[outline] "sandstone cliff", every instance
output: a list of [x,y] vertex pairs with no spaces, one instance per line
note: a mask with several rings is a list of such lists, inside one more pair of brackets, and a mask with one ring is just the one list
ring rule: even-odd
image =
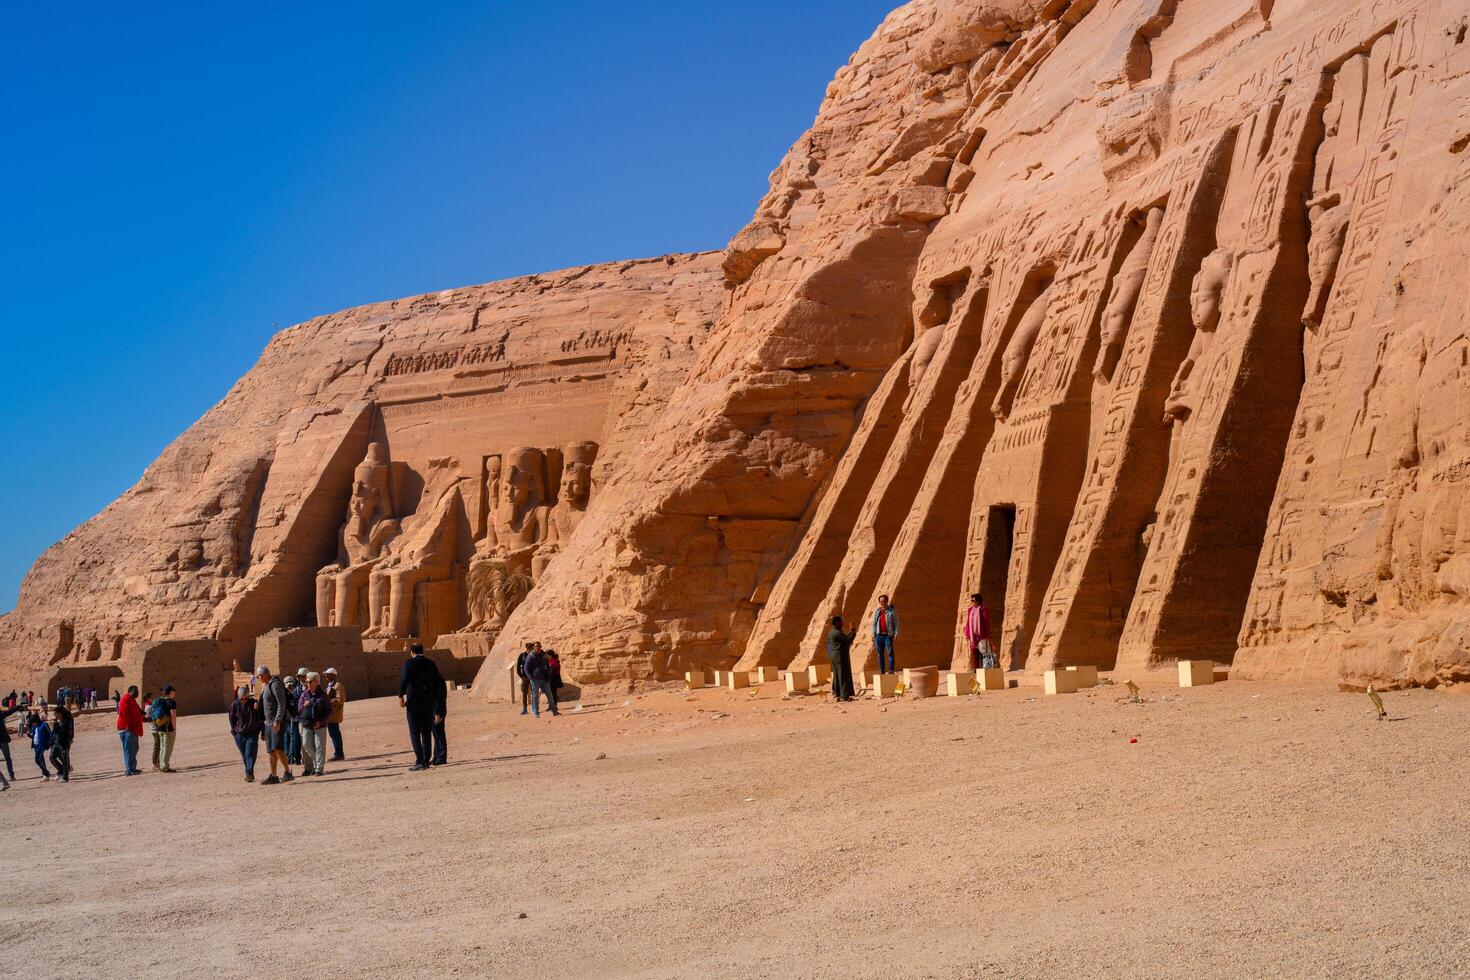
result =
[[688,666],[800,665],[820,655],[828,616],[863,617],[883,591],[904,613],[899,664],[967,662],[956,628],[969,592],[986,593],[1006,665],[1038,668],[1071,663],[1146,669],[1185,655],[1235,663],[1237,677],[1324,677],[1352,685],[1436,683],[1470,677],[1465,333],[1459,263],[1466,136],[1466,12],[1459,2],[1255,0],[1050,0],[919,2],[898,9],[832,82],[816,123],[773,175],[771,193],[725,255],[731,300],[697,366],[646,439],[641,465],[605,493],[601,509],[509,626],[496,653],[505,658],[520,635],[547,638],[571,655],[579,680],[633,684],[674,678]]
[[900,665],[968,663],[956,626],[972,591],[985,594],[1003,663],[1031,670],[1078,663],[1141,671],[1185,656],[1233,663],[1233,677],[1330,679],[1348,686],[1434,684],[1470,679],[1470,360],[1464,280],[1470,133],[1470,12],[1457,0],[915,0],[893,12],[831,82],[814,124],[772,175],[770,192],[724,253],[580,270],[346,312],[286,331],[224,402],[168,450],[133,491],[44,556],[0,632],[7,664],[108,658],[133,638],[212,636],[236,652],[270,626],[359,625],[385,650],[416,636],[491,655],[476,686],[488,696],[504,690],[504,669],[526,638],[557,647],[573,682],[629,688],[675,681],[688,667],[799,666],[821,655],[829,616],[863,620],[881,592],[901,609]]
[[[223,400],[165,450],[130,491],[45,553],[25,580],[16,610],[0,619],[0,659],[7,675],[20,681],[53,664],[114,661],[149,640],[217,636],[226,659],[250,663],[256,636],[273,627],[314,624],[314,577],[337,557],[356,468],[373,440],[382,443],[393,463],[396,516],[410,525],[433,471],[479,474],[484,456],[523,444],[557,446],[579,440],[603,441],[602,465],[616,465],[643,417],[655,412],[705,337],[722,301],[720,257],[712,253],[579,268],[366,306],[318,318],[281,332]],[[484,518],[465,479],[471,523]]]

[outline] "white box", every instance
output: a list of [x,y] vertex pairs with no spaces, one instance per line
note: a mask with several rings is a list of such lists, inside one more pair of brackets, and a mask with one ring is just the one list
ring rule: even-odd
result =
[[1179,686],[1188,687],[1208,685],[1214,683],[1214,661],[1196,660],[1180,660],[1178,664]]

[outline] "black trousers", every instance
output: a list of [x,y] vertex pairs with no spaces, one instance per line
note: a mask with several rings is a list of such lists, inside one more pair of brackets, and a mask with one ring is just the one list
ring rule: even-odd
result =
[[445,721],[442,715],[441,720],[432,726],[432,741],[433,745],[431,762],[435,765],[442,765],[447,763],[447,743],[445,731]]
[[833,697],[840,699],[850,699],[854,697],[854,687],[851,670],[849,653],[845,651],[839,654],[829,652],[829,662],[831,666]]
[[10,742],[8,739],[4,741],[0,741],[0,754],[3,754],[4,759],[9,778],[13,780],[15,777],[12,759],[10,749]]
[[64,779],[69,779],[71,769],[69,759],[69,749],[57,743],[52,745],[50,756],[52,764],[56,768],[58,775]]
[[428,766],[431,760],[431,746],[433,730],[435,726],[432,707],[420,708],[410,704],[406,711],[409,733],[416,763],[421,766]]

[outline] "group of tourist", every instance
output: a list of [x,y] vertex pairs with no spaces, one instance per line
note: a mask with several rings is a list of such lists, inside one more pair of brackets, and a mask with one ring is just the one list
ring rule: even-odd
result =
[[[256,669],[249,685],[238,686],[228,712],[229,728],[241,757],[246,782],[254,782],[260,741],[264,741],[270,772],[263,785],[294,781],[293,765],[303,777],[324,775],[326,762],[345,760],[342,731],[347,693],[333,666],[320,673],[302,666],[294,676],[278,677],[264,664]],[[90,688],[61,688],[57,703],[48,708],[43,695],[12,691],[0,701],[0,752],[5,764],[0,790],[6,790],[15,777],[6,718],[20,713],[19,736],[30,741],[43,780],[51,780],[48,758],[61,783],[70,781],[74,719],[69,705],[94,708],[98,691]],[[400,672],[400,704],[405,710],[414,757],[413,772],[447,763],[446,717],[448,684],[436,665],[415,642]],[[152,768],[170,774],[178,726],[177,690],[166,684],[157,698],[133,685],[117,696],[117,726],[126,777],[141,774],[137,759],[146,721],[152,734]],[[538,642],[527,642],[514,667],[521,691],[521,714],[540,716],[543,696],[552,715],[559,715],[558,692],[563,686],[559,656]],[[827,639],[833,695],[840,703],[855,697],[849,652],[858,629],[845,630],[842,616],[833,616]],[[991,638],[990,613],[979,593],[971,595],[962,630],[974,669],[999,666]],[[881,595],[869,622],[880,674],[896,672],[895,644],[899,635],[899,612],[888,595]]]
[[0,708],[0,755],[3,755],[5,773],[0,776],[0,791],[8,790],[15,777],[7,719],[14,714],[21,715],[17,730],[19,737],[30,742],[35,761],[43,781],[50,781],[52,773],[47,764],[48,756],[60,782],[69,782],[71,774],[70,753],[75,728],[73,714],[66,704],[60,702],[47,708],[43,699],[20,704],[13,694],[5,699],[5,706]]
[[520,684],[522,715],[528,714],[528,709],[539,719],[541,697],[545,696],[551,714],[555,716],[560,714],[558,706],[558,692],[563,685],[559,658],[554,650],[544,649],[540,642],[526,642],[524,651],[518,655],[514,670]]
[[98,705],[98,692],[95,688],[87,687],[73,687],[63,686],[58,691],[56,700],[74,710],[86,710],[95,709]]
[[[999,667],[998,656],[992,643],[990,614],[981,593],[971,594],[961,632],[974,670]],[[840,702],[851,701],[855,695],[850,658],[850,649],[857,636],[857,626],[845,632],[843,617],[837,615],[832,617],[827,639],[833,698]],[[881,595],[871,617],[871,631],[880,674],[896,673],[895,643],[899,634],[899,614],[888,595]]]
[[[298,766],[303,777],[324,775],[326,762],[345,760],[342,731],[347,693],[334,666],[319,673],[306,667],[299,668],[295,676],[277,677],[263,664],[256,669],[252,685],[238,687],[228,713],[229,725],[243,764],[246,782],[253,782],[260,741],[265,742],[270,775],[261,784],[272,785],[295,780],[291,767]],[[333,751],[330,757],[326,754],[329,740]],[[258,684],[259,694],[253,688]]]

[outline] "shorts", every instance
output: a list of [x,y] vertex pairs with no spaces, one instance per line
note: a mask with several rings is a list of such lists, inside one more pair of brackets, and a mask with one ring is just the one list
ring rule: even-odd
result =
[[286,752],[286,742],[289,726],[283,724],[281,732],[276,732],[268,725],[264,732],[266,752]]

